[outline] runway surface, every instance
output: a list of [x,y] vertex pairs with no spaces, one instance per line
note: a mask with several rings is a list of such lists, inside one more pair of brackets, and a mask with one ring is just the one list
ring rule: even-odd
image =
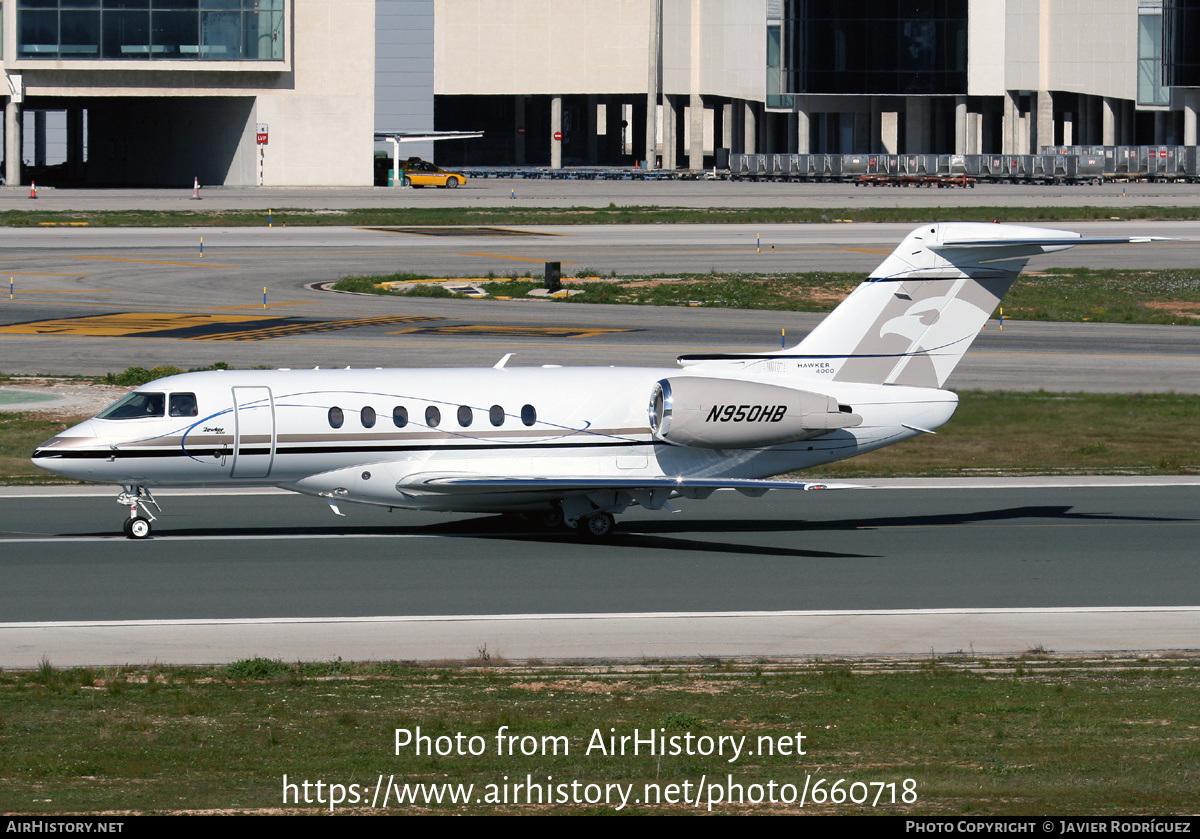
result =
[[[4,373],[96,373],[169,363],[186,369],[222,361],[241,366],[488,366],[506,352],[516,352],[515,364],[602,364],[671,366],[681,352],[775,349],[783,328],[793,342],[820,320],[822,315],[706,309],[576,305],[548,302],[401,300],[320,292],[311,286],[356,273],[414,272],[435,275],[538,274],[547,258],[600,273],[807,270],[871,270],[910,229],[912,225],[668,226],[520,228],[527,236],[431,236],[349,228],[173,230],[0,229],[0,273],[14,278],[14,300],[0,302],[0,353]],[[993,322],[949,383],[954,388],[1196,391],[1200,382],[1200,331],[1119,325],[1021,323],[1009,321],[1003,334]],[[1088,235],[1147,233],[1178,240],[1149,246],[1079,248],[1044,258],[1035,266],[1078,265],[1174,266],[1200,264],[1200,223],[1138,224],[1093,223],[1071,226]],[[205,236],[205,257],[199,257],[199,235]]]
[[[160,661],[217,662],[257,655],[285,658],[473,658],[481,648],[514,658],[844,655],[1197,649],[1200,642],[1200,600],[1192,556],[1200,487],[1192,481],[1073,480],[990,487],[972,484],[746,499],[730,492],[672,515],[629,512],[611,544],[582,545],[570,537],[515,531],[497,519],[348,509],[350,519],[334,519],[318,500],[273,494],[163,498],[166,512],[153,540],[136,544],[117,536],[122,512],[111,490],[64,496],[61,489],[0,492],[0,667],[33,667],[44,655],[57,665]],[[330,294],[311,287],[350,274],[400,271],[461,276],[540,271],[543,260],[562,260],[569,273],[664,273],[872,269],[914,225],[547,227],[451,236],[346,228],[192,230],[0,229],[0,274],[14,277],[14,301],[0,300],[0,368],[5,372],[102,373],[132,365],[411,366],[487,365],[513,351],[516,363],[671,365],[680,352],[774,349],[782,328],[795,341],[822,316],[728,310],[577,306],[528,302],[401,300]],[[1200,392],[1200,339],[1192,328],[1010,323],[1002,334],[989,325],[948,385],[955,388]],[[543,206],[628,204],[779,206],[860,201],[958,204],[1116,203],[1114,188],[1006,188],[918,193],[782,184],[546,184],[522,186],[517,200]],[[1064,226],[1090,235],[1168,235],[1181,241],[1148,247],[1080,249],[1042,259],[1036,266],[1192,267],[1200,262],[1198,224],[1096,223]],[[397,193],[384,190],[209,190],[203,208],[397,206]],[[39,208],[191,207],[168,190],[112,194],[46,190]],[[502,204],[512,183],[493,181],[456,192],[404,191],[409,204]],[[1138,203],[1195,205],[1200,189],[1173,185],[1130,185]],[[21,207],[19,193],[0,189],[0,210]]]
[[[135,543],[115,535],[123,512],[110,497],[62,495],[61,491],[7,490],[0,511],[0,623],[0,666],[32,666],[43,653],[55,661],[124,651],[127,660],[205,661],[290,652],[304,639],[325,638],[316,648],[349,658],[471,658],[469,638],[511,657],[615,656],[663,655],[748,654],[765,637],[776,655],[923,653],[930,639],[939,650],[1022,651],[1038,645],[1057,650],[1200,648],[1200,582],[1193,569],[1200,479],[1040,479],[1020,481],[910,482],[872,490],[812,494],[771,493],[755,501],[729,492],[673,515],[632,510],[620,519],[620,532],[607,544],[581,544],[573,537],[515,529],[493,516],[456,516],[346,508],[349,519],[335,519],[318,500],[273,494],[185,496],[163,494],[164,516],[153,539]],[[531,628],[531,616],[554,615],[557,629]],[[886,621],[853,621],[863,611]],[[649,626],[674,627],[659,636]]]

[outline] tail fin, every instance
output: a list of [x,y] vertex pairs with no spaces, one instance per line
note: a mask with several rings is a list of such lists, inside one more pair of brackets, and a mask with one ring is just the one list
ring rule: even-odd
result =
[[778,352],[773,355],[819,359],[835,368],[834,381],[942,387],[1030,257],[1062,250],[1081,244],[1107,244],[1151,241],[1150,237],[1132,238],[1083,238],[1077,233],[1039,228],[981,223],[942,223],[925,225],[911,232],[888,258],[795,348]]

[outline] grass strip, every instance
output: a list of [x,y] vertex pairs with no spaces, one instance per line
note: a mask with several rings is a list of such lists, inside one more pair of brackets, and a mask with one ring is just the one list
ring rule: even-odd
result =
[[[426,801],[388,808],[392,813],[612,813],[616,804],[525,803],[531,793],[513,785],[587,785],[620,784],[632,790],[626,813],[706,812],[679,799],[684,783],[697,784],[739,785],[745,797],[797,797],[808,781],[807,803],[716,804],[719,813],[1165,815],[1196,811],[1194,769],[1200,762],[1200,663],[1193,657],[1057,658],[1036,647],[1024,656],[989,660],[964,653],[918,660],[645,663],[618,665],[512,665],[481,651],[473,661],[431,665],[335,662],[298,664],[256,658],[217,668],[146,667],[57,670],[47,661],[31,672],[0,672],[0,811],[9,813],[114,812],[128,813],[328,811],[329,784],[359,784],[368,803],[377,784],[474,784],[467,804]],[[630,736],[676,738],[677,754],[631,753],[607,753],[611,736]],[[721,737],[746,738],[740,755],[694,753]],[[418,755],[396,741],[418,729],[442,755]],[[309,804],[283,804],[283,775],[293,784],[311,783]],[[672,783],[677,803],[644,803],[666,793]],[[368,813],[362,801],[334,809]],[[317,780],[325,784],[325,803],[317,803]]]
[[[963,391],[956,415],[935,435],[923,435],[903,443],[803,473],[806,477],[839,478],[1086,474],[1169,475],[1200,473],[1200,394],[1107,394],[1028,392]],[[0,484],[65,483],[64,479],[39,472],[28,459],[35,446],[82,418],[66,419],[35,413],[0,413]]]
[[[561,225],[566,224],[787,224],[826,223],[836,221],[874,223],[896,222],[920,223],[946,220],[1020,222],[1110,220],[1200,220],[1200,206],[970,207],[755,208],[723,207],[699,208],[644,206],[619,206],[612,204],[606,207],[553,207],[533,208],[483,207],[323,209],[273,208],[270,221],[277,226]],[[266,226],[268,222],[266,209],[254,211],[216,210],[161,211],[147,210],[77,211],[7,210],[0,213],[0,227],[70,226],[115,227],[163,227]]]
[[[1155,324],[1200,324],[1200,269],[1176,269],[1152,271],[1078,268],[1063,268],[1023,274],[1005,298],[1003,307],[1006,319],[1066,322],[1105,322]],[[867,275],[855,272],[741,273],[624,276],[605,279],[591,278],[592,271],[584,268],[566,286],[577,293],[568,297],[552,298],[552,302],[749,309],[818,312],[831,312]],[[350,276],[334,284],[337,290],[388,296],[413,296],[469,299],[417,275],[399,273],[379,276]],[[478,285],[494,297],[522,298],[543,283],[515,276],[509,279],[485,278]],[[381,284],[415,282],[408,290],[394,291]]]

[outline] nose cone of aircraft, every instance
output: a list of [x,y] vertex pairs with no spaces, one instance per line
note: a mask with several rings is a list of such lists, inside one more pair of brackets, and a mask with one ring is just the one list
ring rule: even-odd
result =
[[34,465],[45,471],[63,476],[85,478],[84,472],[88,459],[65,456],[67,452],[77,453],[82,449],[96,448],[99,444],[97,433],[93,423],[89,420],[64,431],[41,444],[34,451],[31,458]]

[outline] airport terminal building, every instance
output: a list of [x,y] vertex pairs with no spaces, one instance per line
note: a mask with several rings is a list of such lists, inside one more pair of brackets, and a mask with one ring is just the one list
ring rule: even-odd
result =
[[722,164],[730,153],[1030,153],[1045,145],[1195,145],[1200,78],[1200,0],[505,0],[1,0],[5,178],[15,184],[40,171],[68,183],[191,185],[369,185],[376,133],[483,130],[482,138],[405,146],[444,165],[649,166],[700,169]]

